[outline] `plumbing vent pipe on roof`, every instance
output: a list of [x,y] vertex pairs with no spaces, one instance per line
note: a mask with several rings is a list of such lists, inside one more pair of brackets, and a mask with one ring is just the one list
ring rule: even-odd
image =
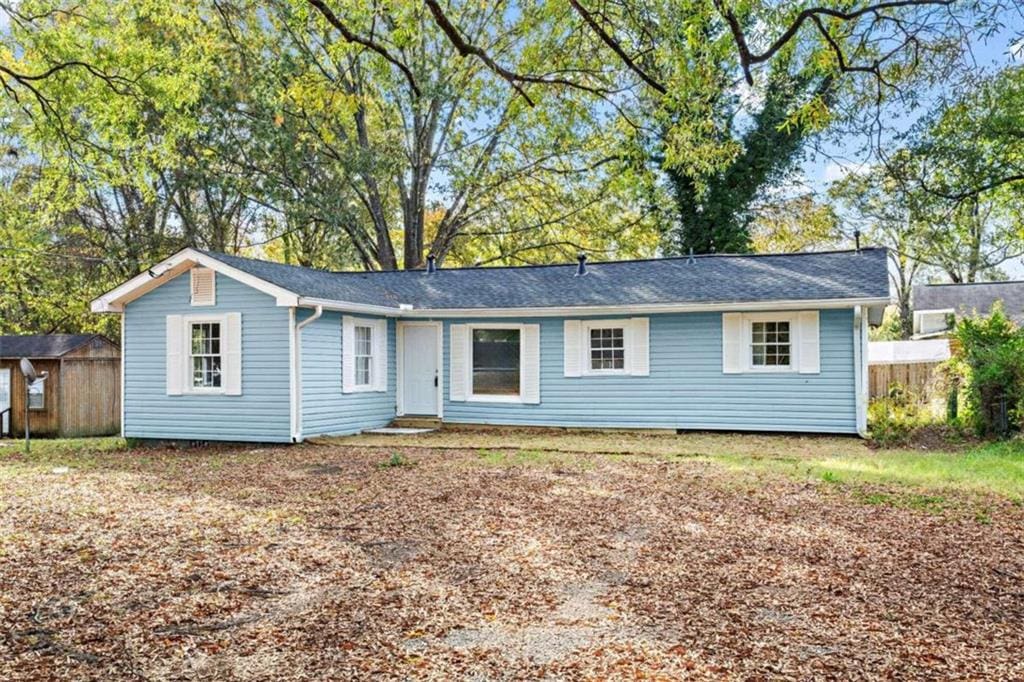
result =
[[436,256],[433,254],[429,254],[427,258],[427,274],[432,274],[436,272]]
[[693,264],[695,263],[694,252],[692,245],[689,250],[689,255],[687,261],[688,264]]
[[585,253],[580,253],[577,257],[578,265],[574,276],[578,277],[583,276],[587,274],[586,263],[587,257]]
[[858,253],[861,251],[861,247],[860,240],[861,234],[859,230],[855,230],[854,234],[855,240],[855,248]]

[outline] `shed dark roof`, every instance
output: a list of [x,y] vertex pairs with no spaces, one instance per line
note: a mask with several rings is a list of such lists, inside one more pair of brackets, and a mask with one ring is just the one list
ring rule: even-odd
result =
[[77,349],[96,338],[100,338],[109,343],[105,336],[98,334],[50,334],[46,335],[0,336],[0,357],[7,358],[18,358],[22,357],[37,358],[57,358]]
[[1009,281],[1005,282],[992,282],[959,284],[920,285],[913,287],[912,300],[915,311],[951,309],[962,315],[969,315],[976,311],[980,314],[988,314],[996,300],[1002,300],[1006,315],[1024,324],[1024,281]]
[[886,298],[890,295],[886,249],[869,248],[860,250],[776,255],[711,255],[644,260],[587,263],[587,275],[575,277],[576,264],[536,266],[440,269],[432,275],[422,270],[385,272],[331,272],[209,252],[210,257],[304,297],[392,307],[410,303],[415,309],[474,309],[748,302],[870,298]]

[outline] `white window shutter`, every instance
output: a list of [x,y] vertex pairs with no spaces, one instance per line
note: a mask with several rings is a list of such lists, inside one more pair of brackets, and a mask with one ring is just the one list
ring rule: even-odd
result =
[[582,372],[583,352],[582,345],[582,326],[580,320],[564,320],[563,344],[564,366],[564,377],[580,377]]
[[469,369],[468,365],[470,352],[469,345],[469,333],[467,325],[461,324],[452,324],[450,328],[451,345],[449,362],[450,390],[450,401],[465,401],[468,395]]
[[521,401],[528,404],[537,404],[541,403],[540,392],[540,324],[527,324],[522,326],[521,341]]
[[190,270],[191,276],[191,304],[194,306],[210,306],[215,305],[215,272],[208,268],[197,267]]
[[745,340],[743,318],[741,313],[722,313],[722,373],[741,373],[744,369],[744,356]]
[[179,315],[167,315],[166,320],[166,395],[182,395],[183,382],[185,374],[184,361],[184,344],[186,335],[183,331],[183,317]]
[[226,318],[226,325],[225,344],[222,370],[223,374],[223,384],[226,395],[242,395],[242,344],[241,313],[227,313]]
[[375,322],[373,326],[373,367],[372,371],[373,391],[387,392],[388,354],[388,322],[386,318]]
[[798,356],[799,372],[809,374],[820,374],[819,312],[815,311],[802,311],[798,312],[799,343]]
[[631,318],[630,323],[630,342],[627,347],[628,358],[626,364],[631,374],[635,376],[649,376],[649,318]]
[[343,316],[342,321],[342,389],[343,393],[348,393],[353,391],[355,382],[354,351],[355,337],[354,333],[355,319],[349,316]]

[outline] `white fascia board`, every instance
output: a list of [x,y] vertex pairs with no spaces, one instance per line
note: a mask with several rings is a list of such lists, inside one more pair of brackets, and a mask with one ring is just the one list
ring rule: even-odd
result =
[[405,318],[458,318],[575,317],[597,315],[621,315],[721,311],[740,311],[745,312],[820,309],[843,309],[858,306],[879,306],[888,305],[889,299],[885,297],[878,298],[822,299],[785,301],[729,302],[724,303],[650,304],[603,306],[567,306],[553,307],[433,309],[410,307],[406,305],[395,307],[360,304],[318,298],[300,298],[299,305],[305,307],[321,306],[327,310],[378,315]]
[[301,297],[298,303],[299,307],[308,307],[315,308],[319,306],[326,310],[395,317],[414,312],[413,308],[404,308],[366,304],[362,304],[326,299]]
[[668,313],[726,311],[744,312],[817,309],[843,309],[861,305],[888,305],[888,298],[858,298],[854,299],[833,299],[712,303],[620,305],[616,306],[575,306],[524,308],[458,309],[424,309],[398,310],[390,313],[401,317],[434,318],[529,317],[575,317],[597,315],[630,315]]
[[122,312],[125,304],[136,299],[196,265],[200,265],[238,281],[275,298],[277,305],[292,307],[298,305],[299,298],[297,294],[233,267],[191,248],[186,248],[153,266],[146,271],[99,297],[91,302],[91,311],[99,313]]

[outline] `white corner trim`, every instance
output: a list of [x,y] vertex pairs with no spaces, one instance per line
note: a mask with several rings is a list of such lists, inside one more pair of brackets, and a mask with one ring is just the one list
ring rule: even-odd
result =
[[866,346],[867,332],[866,315],[862,306],[855,306],[853,320],[853,334],[855,383],[854,387],[855,393],[856,428],[859,435],[865,439],[869,437],[867,426],[867,392],[868,371]]
[[126,320],[126,315],[124,309],[120,313],[120,434],[121,438],[125,438],[125,413],[126,409],[125,390],[125,344],[126,332],[125,328]]
[[310,317],[297,323],[297,307],[290,308],[289,321],[291,333],[289,337],[290,355],[290,381],[291,393],[290,408],[292,412],[292,442],[303,442],[301,409],[302,405],[301,356],[301,333],[302,329],[321,317],[323,312],[322,308],[317,306]]
[[121,312],[125,304],[160,286],[188,270],[195,265],[200,265],[236,280],[253,288],[274,297],[278,306],[299,306],[299,298],[297,294],[226,264],[195,249],[187,248],[180,251],[92,301],[90,305],[91,310],[98,313]]

